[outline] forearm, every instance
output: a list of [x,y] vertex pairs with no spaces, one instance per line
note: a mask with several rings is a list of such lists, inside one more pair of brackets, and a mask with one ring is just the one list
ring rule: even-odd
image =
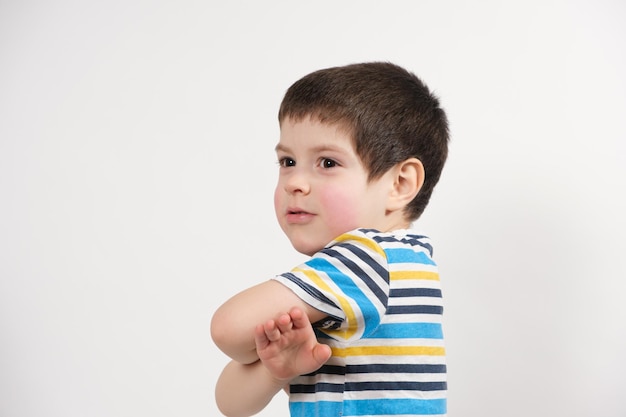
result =
[[227,355],[232,359],[244,364],[251,363],[258,360],[254,340],[254,330],[257,325],[274,318],[279,314],[288,312],[292,307],[298,307],[307,313],[311,321],[316,321],[324,317],[322,313],[308,306],[289,289],[280,283],[270,280],[241,292],[225,302],[214,314],[211,323],[211,335],[216,345]]
[[246,417],[251,416],[259,412],[271,401],[275,394],[285,387],[287,382],[275,379],[266,369],[260,361],[249,364],[242,364],[236,361],[231,361],[224,369],[217,382],[215,393],[217,406],[224,415],[230,417]]
[[212,318],[211,323],[211,336],[216,346],[232,359],[244,364],[249,364],[259,360],[254,343],[254,329],[257,323],[253,323],[248,316],[249,311],[245,306],[246,300],[241,301],[242,295],[238,294],[227,301],[217,309]]

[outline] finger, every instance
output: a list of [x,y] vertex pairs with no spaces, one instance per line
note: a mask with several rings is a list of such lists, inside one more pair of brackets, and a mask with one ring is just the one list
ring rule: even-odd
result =
[[255,344],[257,349],[261,348],[261,349],[266,347],[268,345],[269,341],[266,335],[264,325],[260,324],[255,327],[254,337],[255,335]]
[[290,312],[290,316],[293,323],[293,327],[298,328],[303,328],[311,325],[309,321],[308,317],[305,312],[295,306]]
[[280,330],[276,327],[276,324],[274,320],[270,320],[263,326],[264,328],[264,332],[266,336],[269,341],[274,342],[280,339],[281,334]]
[[313,356],[316,361],[320,366],[327,362],[330,358],[332,354],[331,348],[327,345],[319,343],[313,348]]
[[287,332],[291,330],[293,326],[292,318],[289,314],[285,314],[280,316],[277,320],[277,326],[281,333],[283,333]]

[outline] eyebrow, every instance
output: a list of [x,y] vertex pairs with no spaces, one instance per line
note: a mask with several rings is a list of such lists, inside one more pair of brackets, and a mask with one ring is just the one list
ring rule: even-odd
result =
[[282,146],[279,142],[275,147],[275,151],[278,152],[280,151],[288,153],[288,148],[283,145]]
[[[342,147],[331,144],[323,144],[312,148],[312,152],[318,152],[316,153],[329,151],[338,152],[346,152],[346,149]],[[281,152],[290,153],[291,151],[289,148],[279,143],[275,146],[275,152]]]

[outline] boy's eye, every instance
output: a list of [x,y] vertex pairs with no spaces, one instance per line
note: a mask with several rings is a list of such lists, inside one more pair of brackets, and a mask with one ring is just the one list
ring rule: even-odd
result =
[[296,164],[295,160],[291,158],[285,157],[284,158],[280,158],[278,162],[281,167],[288,167],[295,166]]
[[327,158],[322,158],[320,161],[320,167],[325,168],[332,168],[338,165],[337,162],[331,159]]

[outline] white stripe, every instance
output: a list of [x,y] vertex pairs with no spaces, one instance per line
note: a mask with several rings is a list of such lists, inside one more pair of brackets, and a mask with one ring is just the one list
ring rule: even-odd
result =
[[[444,339],[419,338],[393,339],[393,344],[389,344],[390,340],[385,338],[368,338],[366,339],[361,339],[350,343],[349,347],[363,347],[380,346],[392,348],[399,347],[444,347]],[[340,348],[346,345],[333,345]]]
[[352,374],[348,374],[345,381],[352,382],[447,382],[446,373],[356,373]]
[[374,391],[347,391],[345,394],[345,398],[349,400],[370,399],[404,399],[408,398],[415,399],[442,399],[446,398],[446,391],[410,391],[409,394],[405,391],[399,390],[378,390]]
[[441,289],[440,281],[436,280],[416,279],[402,279],[400,280],[392,280],[389,286],[393,289],[401,289],[405,288],[410,289],[420,288],[433,289]]
[[[371,266],[359,258],[357,258],[347,247],[335,247],[336,251],[340,253],[355,263],[358,267],[362,269],[366,274],[375,284],[379,288],[385,293],[388,294],[389,285],[384,278],[379,275]],[[372,291],[365,284],[363,280],[336,258],[327,257],[327,260],[351,279],[354,283],[358,285],[364,293],[373,295]],[[370,256],[372,261],[376,262],[382,269],[386,269],[386,262],[380,262],[384,259],[368,248],[361,245],[351,244],[363,250]],[[377,297],[372,297],[372,301],[377,300]]]
[[445,356],[429,355],[394,356],[390,355],[373,355],[369,356],[352,356],[347,358],[346,365],[368,365],[374,363],[396,364],[400,365],[413,364],[422,364],[445,365]]
[[441,297],[430,297],[417,296],[413,297],[393,297],[389,298],[388,304],[394,306],[413,306],[418,305],[439,306],[443,306],[443,301]]
[[390,271],[424,271],[429,272],[438,273],[438,265],[426,264],[407,263],[397,262],[395,263],[389,263],[389,267]]
[[430,323],[441,324],[443,321],[443,316],[440,314],[394,314],[390,315],[386,315],[383,323]]

